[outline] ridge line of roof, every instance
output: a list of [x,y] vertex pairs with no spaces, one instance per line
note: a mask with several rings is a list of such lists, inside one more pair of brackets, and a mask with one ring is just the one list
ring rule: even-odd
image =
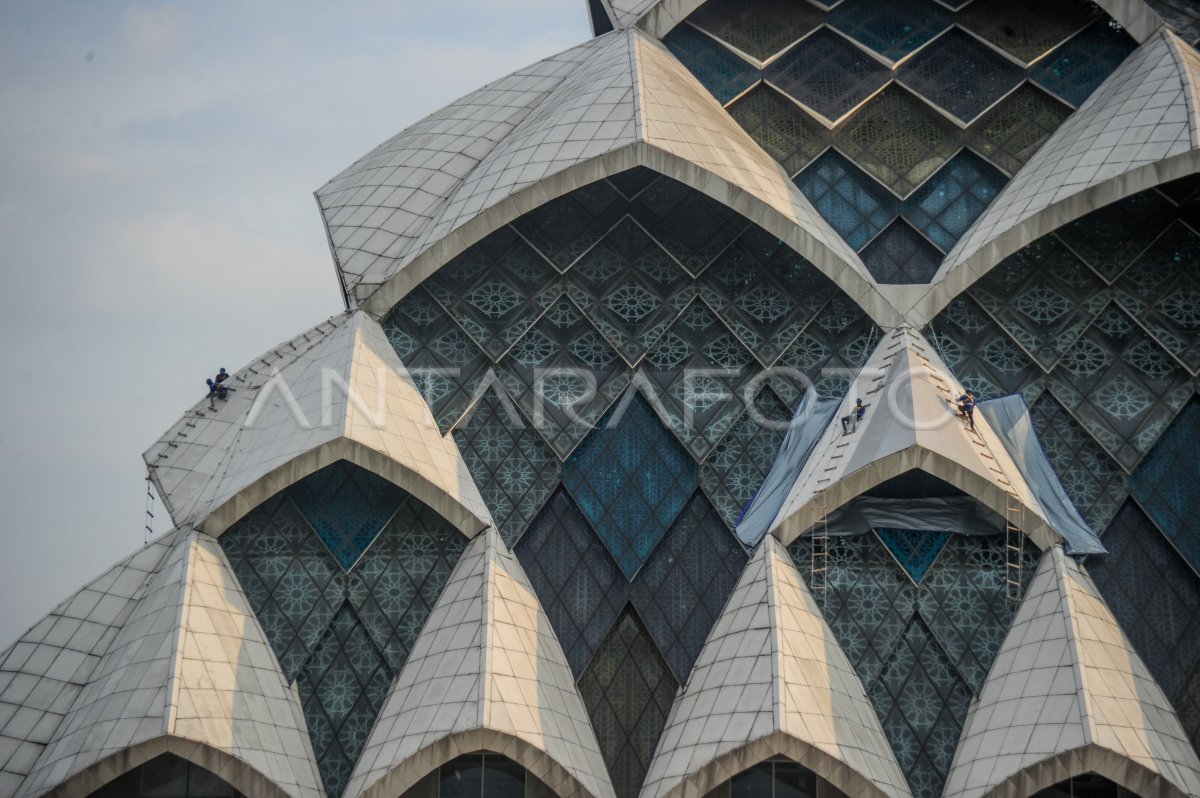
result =
[[1086,670],[1083,665],[1075,607],[1065,561],[1065,554],[1061,546],[1055,545],[1044,555],[1050,557],[1055,589],[1061,596],[1060,611],[1065,622],[1068,650],[1070,654],[1072,668],[1075,674],[1077,687],[1074,698],[1080,713],[1081,726],[1085,743],[1089,745],[1095,744],[1095,732],[1094,721],[1089,706]]
[[186,528],[176,544],[184,548],[183,570],[180,576],[181,583],[179,587],[179,606],[172,632],[172,644],[168,670],[167,701],[164,711],[163,734],[173,734],[176,724],[182,680],[179,672],[182,667],[181,658],[185,625],[189,618],[192,570],[195,566],[197,533],[194,528]]

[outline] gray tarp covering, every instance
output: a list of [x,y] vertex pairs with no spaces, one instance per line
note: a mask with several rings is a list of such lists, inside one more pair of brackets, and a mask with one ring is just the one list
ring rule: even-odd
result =
[[860,496],[844,506],[830,513],[827,520],[828,534],[832,536],[848,536],[868,533],[871,529],[892,528],[914,530],[946,531],[966,535],[993,535],[1005,531],[1005,520],[969,497],[906,499],[879,498]]
[[738,521],[736,532],[742,543],[755,547],[767,532],[800,474],[809,455],[821,435],[833,421],[833,417],[841,403],[841,398],[818,398],[818,391],[808,390],[797,408],[775,461],[764,482]]
[[1023,397],[1012,395],[978,403],[977,409],[998,436],[1040,504],[1050,525],[1064,538],[1066,552],[1076,555],[1107,553],[1099,539],[1080,515],[1063,488],[1038,439]]

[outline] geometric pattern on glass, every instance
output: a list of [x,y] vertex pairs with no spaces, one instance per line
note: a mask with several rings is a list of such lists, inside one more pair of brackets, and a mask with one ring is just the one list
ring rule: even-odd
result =
[[837,292],[835,285],[811,264],[775,236],[757,227],[751,227],[701,275],[699,282],[700,295],[742,342],[751,350],[762,365],[769,366],[797,337],[822,308]]
[[970,295],[984,307],[1037,361],[1044,368],[1051,369],[1083,331],[1105,307],[1107,300],[1102,281],[1076,256],[1056,238],[1047,235],[1005,259],[968,290]]
[[766,81],[833,124],[885,85],[891,79],[891,72],[886,66],[831,30],[823,27],[765,68],[763,76]]
[[616,794],[617,798],[637,798],[679,685],[632,607],[626,607],[579,680],[578,687],[586,707]]
[[969,123],[1019,85],[1025,78],[1024,70],[965,32],[955,28],[933,42],[901,67],[897,77],[907,86],[964,123]]
[[901,87],[892,85],[852,117],[838,133],[838,146],[847,157],[902,198],[907,197],[936,172],[959,150],[958,133],[952,124]]
[[1015,175],[1071,113],[1071,109],[1031,84],[1025,83],[970,126],[967,132],[967,144],[1002,169],[1010,176]]
[[466,409],[488,366],[487,358],[474,341],[428,293],[423,286],[407,294],[393,309],[383,322],[384,332],[431,409],[443,433],[449,430]]
[[631,600],[654,642],[680,683],[685,682],[697,657],[746,564],[746,555],[703,492],[698,490],[692,496],[630,587]]
[[313,654],[298,676],[296,682],[318,765],[327,795],[340,796],[347,786],[355,763],[364,748],[395,673],[391,671],[358,617],[347,603],[342,605]]
[[369,471],[340,459],[287,488],[286,492],[317,533],[344,570],[350,570],[382,530],[406,495],[402,489]]
[[1200,501],[1200,400],[1193,399],[1158,440],[1154,448],[1133,474],[1130,481],[1132,494],[1194,570],[1200,574]]
[[491,234],[442,267],[423,283],[432,295],[491,358],[499,358],[563,292],[556,270],[544,258],[507,226]]
[[634,365],[689,302],[694,292],[691,278],[682,267],[631,219],[626,216],[594,247],[585,254],[566,274],[567,295],[582,309],[629,365]]
[[220,537],[219,541],[278,660],[285,678],[291,682],[309,657],[343,600],[344,588],[341,569],[286,493],[279,493],[246,515]]
[[768,154],[781,164],[789,175],[795,175],[827,148],[828,133],[825,128],[795,103],[766,84],[760,84],[727,108],[730,114]]
[[686,20],[753,58],[765,61],[805,35],[821,24],[822,16],[820,11],[802,0],[760,0],[750,3],[740,0],[708,0]]
[[1116,28],[1106,20],[1099,20],[1075,36],[1030,69],[1030,78],[1046,89],[1078,108],[1097,87],[1114,71],[1137,46],[1136,41],[1123,30]]
[[505,388],[560,458],[565,458],[627,385],[632,376],[616,351],[601,332],[589,321],[569,297],[559,297],[548,311],[509,351],[498,365],[498,375]]
[[761,79],[758,69],[740,58],[713,38],[688,25],[681,25],[672,30],[662,41],[679,60],[722,105],[729,103]]
[[605,235],[621,216],[626,204],[621,196],[609,181],[596,181],[549,202],[525,214],[512,223],[512,227],[560,271],[566,270],[585,252]]
[[517,541],[553,492],[560,478],[561,464],[554,452],[525,420],[507,395],[499,396],[503,389],[497,386],[485,394],[471,412],[453,431],[454,440],[506,543],[511,546]]
[[[954,534],[917,585],[875,534],[830,538],[828,553],[828,590],[816,597],[832,630],[862,680],[915,798],[936,798],[941,795],[971,699],[982,686],[1010,624],[1016,606],[1005,598],[1005,536],[966,536]],[[802,572],[811,564],[811,540],[804,536],[788,548]],[[1024,591],[1037,560],[1029,545],[1021,573]]]
[[1050,389],[1101,445],[1128,471],[1132,470],[1153,445],[1193,391],[1189,378],[1170,355],[1141,330],[1132,319],[1115,305],[1109,305],[1079,339],[1067,350],[1050,376]]
[[978,0],[959,15],[959,24],[1027,64],[1042,57],[1101,14],[1096,5],[1085,0],[1064,0],[1060,2],[1048,3],[1043,0]]
[[853,249],[861,251],[896,215],[899,203],[887,190],[865,174],[838,152],[831,150],[819,158],[798,175],[794,181],[801,191],[823,217]]
[[879,284],[911,284],[928,283],[936,273],[942,261],[943,255],[935,246],[903,220],[898,219],[890,225],[860,252],[864,265]]
[[954,15],[931,0],[849,0],[840,5],[828,15],[828,24],[893,62],[901,59],[953,24]]
[[1075,506],[1094,530],[1104,530],[1129,495],[1128,477],[1120,467],[1054,397],[1046,393],[1031,406],[1030,415],[1040,443],[1060,482]]
[[789,409],[768,386],[758,393],[753,406],[734,425],[727,435],[717,444],[701,466],[700,482],[730,529],[734,528],[745,507],[758,491],[775,460],[792,414]]
[[[328,476],[319,471],[298,483],[321,482],[317,487],[289,488],[260,505],[228,529],[219,541],[276,656],[286,679],[298,685],[313,746],[328,795],[339,795],[362,748],[393,676],[399,672],[467,541],[448,521],[397,487],[398,496],[385,527],[347,573],[339,565],[324,542],[296,506],[295,495],[317,496],[327,493]],[[324,470],[357,469],[342,460]]]
[[661,177],[659,173],[645,167],[638,166],[607,178],[607,182],[617,189],[623,198],[630,200],[635,199],[638,195]]
[[698,462],[702,461],[711,449],[732,425],[744,408],[743,386],[753,378],[757,370],[754,357],[702,299],[695,299],[671,326],[645,357],[638,375],[647,379],[668,424]]
[[963,150],[919,188],[906,203],[902,213],[906,220],[944,251],[948,252],[984,210],[988,207],[1008,180],[999,171],[971,152]]
[[1146,329],[1155,339],[1194,374],[1200,371],[1200,235],[1178,220],[1166,230],[1116,282],[1114,295],[1117,302]]
[[1172,702],[1194,746],[1200,743],[1200,691],[1195,690],[1199,683],[1191,678],[1200,668],[1200,578],[1134,502],[1127,502],[1102,537],[1109,554],[1087,558],[1087,568],[1106,601],[1155,679]]
[[575,677],[579,677],[608,632],[627,600],[627,582],[616,563],[566,490],[558,488],[535,518],[514,549],[548,617]]
[[803,374],[806,381],[801,382],[785,372],[774,373],[767,383],[788,407],[796,407],[810,384],[823,397],[842,397],[849,388],[851,377],[859,371],[875,346],[878,330],[857,304],[840,295],[830,301],[813,322],[777,361],[776,366]]
[[693,276],[699,275],[725,248],[750,226],[750,222],[728,207],[677,181],[661,178],[637,195],[630,208],[630,213],[644,229],[654,231],[653,238]]
[[962,295],[949,304],[931,325],[931,339],[957,380],[983,398],[1019,393],[1023,395],[1027,403],[1032,406],[1045,389],[1045,375],[1030,356],[968,295]]
[[628,579],[632,579],[697,487],[697,468],[695,462],[658,418],[640,393],[635,391],[613,408],[572,453],[563,466],[563,482]]
[[1139,193],[1105,206],[1059,228],[1055,234],[1108,282],[1113,282],[1162,234],[1174,217],[1172,205],[1158,192],[1152,190]]
[[918,586],[950,539],[951,533],[946,531],[914,530],[881,527],[873,529],[888,550]]

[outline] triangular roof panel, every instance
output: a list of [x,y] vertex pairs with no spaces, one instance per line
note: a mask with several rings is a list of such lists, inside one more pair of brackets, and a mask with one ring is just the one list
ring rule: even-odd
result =
[[352,312],[336,317],[278,346],[236,374],[226,383],[234,388],[227,400],[202,400],[143,455],[159,493],[177,525],[193,525],[215,536],[263,501],[289,485],[339,459],[346,459],[398,485],[439,513],[469,537],[491,522],[488,511],[452,438],[441,434],[424,400],[378,324],[363,312]]
[[816,772],[848,795],[905,798],[912,795],[861,682],[781,543],[768,536],[751,559],[700,653],[689,681],[674,703],[647,776],[640,798],[704,795],[739,772],[774,756],[786,756]]
[[1032,794],[1069,777],[1093,771],[1140,795],[1200,796],[1200,762],[1169,703],[1084,570],[1057,545],[1045,553],[981,693],[970,709],[945,789],[945,798],[975,798],[985,795]]
[[506,547],[491,527],[464,551],[389,695],[345,793],[348,798],[398,796],[436,768],[460,754],[483,749],[504,755],[521,764],[563,798],[613,798],[614,794],[600,750],[562,649],[517,558]]

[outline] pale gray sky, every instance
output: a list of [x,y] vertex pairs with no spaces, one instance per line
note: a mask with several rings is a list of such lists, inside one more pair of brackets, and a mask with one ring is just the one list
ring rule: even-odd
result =
[[[343,308],[312,191],[374,145],[475,87],[590,37],[584,0],[219,0],[135,3],[112,0],[0,0],[0,305],[0,651],[61,599],[141,544],[145,491],[140,454],[204,392],[204,378],[220,366],[237,369],[255,355]],[[170,524],[159,503],[158,531]]]

